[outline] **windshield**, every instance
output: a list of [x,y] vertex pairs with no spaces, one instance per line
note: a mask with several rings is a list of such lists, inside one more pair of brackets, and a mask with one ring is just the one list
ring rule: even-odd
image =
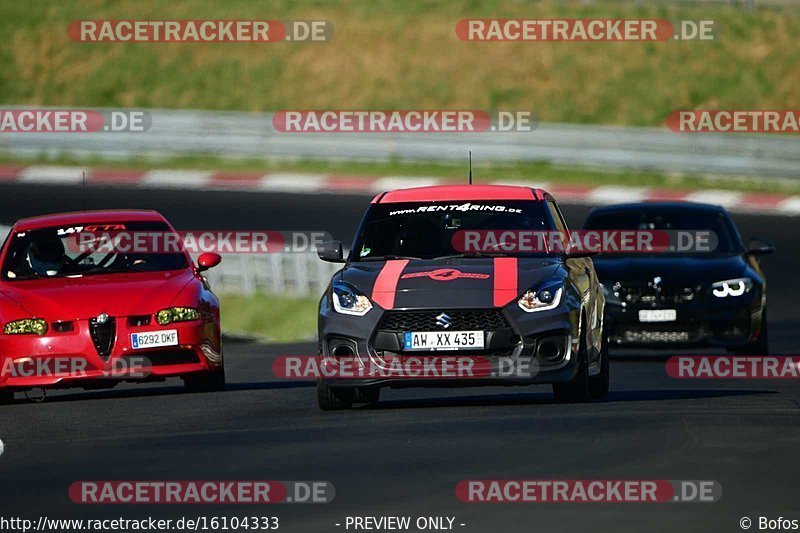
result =
[[[604,211],[590,216],[584,226],[584,230],[641,230],[681,232],[711,232],[715,238],[713,251],[698,251],[694,248],[683,251],[669,251],[671,255],[695,256],[702,255],[718,256],[743,253],[743,249],[739,235],[733,223],[725,213],[704,209],[695,209],[684,207],[646,207],[636,210]],[[637,252],[636,255],[653,255],[652,253],[648,254]],[[613,254],[618,256],[627,254]]]
[[[113,251],[94,250],[86,250],[78,244],[77,235],[92,228],[91,224],[83,226],[75,225],[68,228],[62,227],[53,227],[16,233],[9,237],[10,243],[2,269],[2,279],[7,281],[129,272],[145,272],[188,268],[188,262],[184,253],[121,253]],[[130,232],[172,232],[169,226],[162,222],[117,222],[110,224],[103,224],[103,227],[112,227]]]
[[483,200],[468,202],[424,202],[381,204],[372,205],[365,215],[351,255],[351,261],[364,261],[397,258],[410,258],[429,259],[453,256],[483,256],[488,255],[529,256],[533,253],[483,247],[481,252],[469,252],[459,245],[459,237],[468,232],[497,232],[506,230],[539,232],[552,229],[549,216],[541,201],[502,201]]

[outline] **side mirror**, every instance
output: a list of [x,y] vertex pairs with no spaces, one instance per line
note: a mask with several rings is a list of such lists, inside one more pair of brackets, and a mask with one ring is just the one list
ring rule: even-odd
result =
[[200,255],[197,261],[198,265],[197,272],[202,272],[207,270],[216,266],[220,263],[222,259],[220,255],[216,253],[212,252],[207,252]]
[[756,237],[750,239],[746,252],[749,255],[765,255],[772,254],[775,250],[774,246],[769,240],[762,238]]
[[318,257],[323,261],[337,263],[344,263],[342,243],[339,241],[326,241],[319,246],[317,250]]

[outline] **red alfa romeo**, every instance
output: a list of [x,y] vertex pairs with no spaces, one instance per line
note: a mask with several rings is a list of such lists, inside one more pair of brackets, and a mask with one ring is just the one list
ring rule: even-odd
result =
[[168,377],[181,377],[189,390],[220,390],[226,385],[220,337],[220,303],[200,273],[220,263],[219,254],[203,253],[195,266],[184,249],[171,252],[160,250],[133,253],[77,246],[77,237],[110,229],[134,234],[175,234],[174,228],[156,211],[114,210],[49,215],[21,220],[12,227],[0,253],[0,401],[12,401],[15,391],[69,387],[108,388],[122,381],[161,381]]

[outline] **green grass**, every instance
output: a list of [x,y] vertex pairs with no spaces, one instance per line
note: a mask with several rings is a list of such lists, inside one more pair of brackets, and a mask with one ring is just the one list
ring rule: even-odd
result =
[[318,304],[319,298],[292,298],[280,295],[258,294],[251,296],[227,295],[220,295],[222,327],[223,332],[255,335],[271,342],[290,342],[313,339],[316,335]]
[[[81,165],[111,168],[149,169],[154,168],[193,169],[240,172],[284,172],[338,174],[350,176],[377,177],[381,176],[436,177],[457,182],[466,180],[466,169],[464,163],[418,162],[397,160],[385,162],[267,159],[227,159],[209,156],[183,157],[153,160],[149,159],[132,159],[124,161],[111,161],[95,158],[78,158],[70,156],[40,156],[29,159],[17,159],[0,154],[0,164],[36,164]],[[800,193],[800,183],[790,179],[753,179],[746,177],[707,176],[650,172],[613,169],[603,170],[538,163],[515,162],[506,164],[476,164],[473,169],[476,183],[498,180],[509,180],[532,184],[542,183],[566,185],[622,185],[655,187],[673,189],[720,189],[751,192],[768,192],[785,194]]]
[[[510,0],[395,1],[391,0],[329,2],[320,0],[257,2],[249,0],[188,0],[180,2],[141,0],[62,2],[16,2],[0,1],[0,104],[188,108],[270,111],[282,109],[485,109],[534,110],[542,121],[644,125],[662,125],[670,110],[688,108],[797,109],[800,105],[800,13],[796,10],[759,8],[752,12],[726,3],[537,1],[525,2]],[[566,17],[708,19],[717,21],[721,37],[711,42],[473,43],[459,41],[454,30],[457,21],[466,17],[535,18]],[[334,25],[334,37],[329,43],[80,43],[69,40],[66,25],[77,19],[326,19]]]

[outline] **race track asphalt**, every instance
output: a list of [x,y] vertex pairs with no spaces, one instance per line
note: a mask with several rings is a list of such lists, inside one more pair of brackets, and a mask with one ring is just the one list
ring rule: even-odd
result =
[[[283,532],[344,531],[345,516],[454,516],[457,532],[586,531],[738,531],[741,517],[800,518],[798,499],[798,412],[800,401],[796,381],[682,381],[669,378],[664,371],[665,353],[625,351],[612,360],[612,391],[606,400],[582,405],[554,404],[548,388],[411,389],[385,391],[380,404],[344,412],[319,412],[311,383],[276,380],[270,367],[276,355],[311,355],[314,343],[280,346],[228,341],[225,350],[230,387],[223,393],[186,394],[178,381],[93,392],[66,391],[51,395],[45,403],[18,402],[0,409],[0,435],[5,447],[0,459],[0,516],[66,518],[278,515]],[[89,208],[156,208],[181,229],[325,230],[348,241],[369,198],[358,196],[127,190],[90,188],[87,197]],[[215,479],[328,480],[336,486],[336,497],[331,504],[259,506],[89,506],[72,504],[66,490],[74,480],[156,480]],[[454,489],[459,480],[476,478],[717,480],[722,486],[722,499],[715,503],[617,504],[468,504],[457,501]],[[772,239],[779,252],[764,262],[769,282],[772,353],[796,355],[800,337],[800,323],[795,316],[800,245],[795,218],[737,214],[736,220],[744,236],[759,235]],[[81,193],[65,187],[0,184],[0,225],[22,216],[81,208]],[[587,211],[587,207],[566,206],[567,220],[577,228]]]

